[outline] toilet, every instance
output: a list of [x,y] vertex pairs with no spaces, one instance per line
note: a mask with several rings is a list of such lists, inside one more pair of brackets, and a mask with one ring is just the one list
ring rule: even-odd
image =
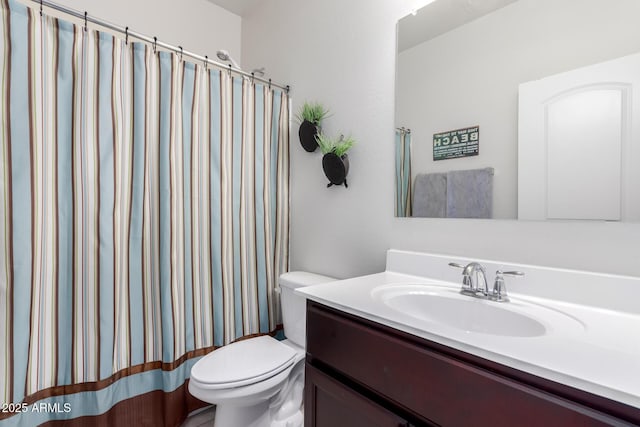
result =
[[303,425],[302,401],[303,397],[306,326],[306,298],[294,294],[294,290],[299,287],[329,282],[337,279],[306,272],[288,272],[279,277],[284,333],[287,339],[279,341],[269,336],[262,336],[238,341],[218,349],[199,360],[191,369],[189,392],[198,399],[216,405],[214,427],[298,427]]

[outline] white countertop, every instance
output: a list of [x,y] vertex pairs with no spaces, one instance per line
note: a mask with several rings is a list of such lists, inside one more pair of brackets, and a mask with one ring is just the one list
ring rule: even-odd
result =
[[461,283],[387,271],[381,273],[301,288],[297,292],[312,300],[357,316],[439,343],[545,378],[636,407],[640,409],[640,314],[632,313],[509,292],[512,302],[494,304],[516,304],[520,302],[542,306],[558,311],[578,320],[579,327],[555,328],[552,321],[546,325],[549,333],[534,337],[500,336],[466,331],[420,320],[391,308],[378,298],[372,297],[372,290],[380,286],[398,284],[432,284],[458,290]]

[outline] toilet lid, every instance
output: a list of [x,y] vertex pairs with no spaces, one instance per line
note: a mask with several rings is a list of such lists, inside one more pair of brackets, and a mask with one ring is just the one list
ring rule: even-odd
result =
[[251,384],[270,378],[286,369],[293,364],[296,354],[294,349],[269,336],[262,336],[233,343],[216,350],[203,358],[194,365],[191,371],[191,378],[214,389],[217,384],[221,388],[234,387]]

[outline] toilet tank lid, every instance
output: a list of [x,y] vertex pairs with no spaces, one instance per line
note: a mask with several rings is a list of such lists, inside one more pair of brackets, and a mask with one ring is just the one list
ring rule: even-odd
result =
[[281,274],[279,280],[280,286],[286,287],[291,289],[300,287],[307,286],[335,281],[337,279],[327,276],[301,271],[294,271]]

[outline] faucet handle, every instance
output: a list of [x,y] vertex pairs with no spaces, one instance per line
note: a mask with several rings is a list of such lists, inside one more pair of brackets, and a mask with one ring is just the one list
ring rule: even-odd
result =
[[521,277],[525,275],[522,271],[505,271],[497,270],[494,285],[492,292],[489,296],[491,300],[499,302],[508,302],[509,300],[505,283],[504,276]]
[[525,275],[525,273],[520,271],[501,271],[499,270],[495,272],[498,276],[498,274],[516,277],[521,277]]
[[461,293],[468,295],[475,296],[475,290],[471,276],[467,270],[468,265],[465,265],[453,262],[449,262],[448,265],[455,268],[459,268],[463,270],[462,274],[463,274]]

